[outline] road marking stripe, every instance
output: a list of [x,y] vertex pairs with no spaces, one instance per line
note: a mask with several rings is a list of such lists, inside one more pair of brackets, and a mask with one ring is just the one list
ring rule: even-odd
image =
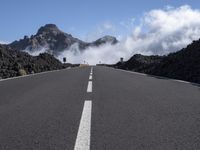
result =
[[[28,77],[32,77],[33,76],[45,74],[50,73],[56,72],[64,70],[68,70],[72,68],[64,68],[66,69],[54,70],[41,72],[32,74],[30,74],[22,76],[12,77],[10,78],[0,79],[0,82],[5,81],[16,79],[24,78]],[[74,68],[75,68],[75,67],[74,66]]]
[[51,71],[42,72],[38,73],[30,74],[22,76],[12,77],[10,78],[0,79],[0,82],[3,81],[11,80],[16,79],[28,77],[39,75],[49,73],[60,71],[61,70],[53,70]]
[[137,72],[125,70],[120,69],[116,69],[123,72],[125,72],[135,74],[145,76],[147,76],[147,74]]
[[90,75],[89,78],[89,80],[92,80],[92,75]]
[[88,94],[90,92],[92,92],[92,81],[89,81],[88,84],[87,90]]
[[77,136],[75,145],[74,150],[90,150],[90,144],[91,128],[91,119],[92,105],[92,101],[86,100],[84,104],[82,115],[80,122],[80,123]]
[[91,67],[90,75],[91,74],[93,73],[93,67]]
[[125,72],[139,75],[152,77],[156,77],[165,79],[177,82],[188,84],[193,84],[199,86],[200,86],[200,84],[192,82],[181,80],[170,78],[162,76],[150,75],[142,73],[131,71],[129,71],[121,69],[117,69],[117,70]]
[[174,81],[183,83],[190,84],[191,82],[181,80],[173,79],[172,80]]

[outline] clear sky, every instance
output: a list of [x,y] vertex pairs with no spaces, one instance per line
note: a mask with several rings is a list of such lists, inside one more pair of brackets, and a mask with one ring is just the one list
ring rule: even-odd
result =
[[[0,41],[4,41],[11,42],[18,39],[23,37],[24,35],[28,35],[35,34],[39,27],[48,23],[53,23],[55,24],[64,31],[70,33],[74,36],[80,38],[84,40],[88,35],[92,34],[104,24],[109,30],[109,26],[111,23],[119,26],[118,28],[119,34],[126,34],[126,31],[119,25],[133,18],[139,18],[146,12],[152,9],[157,9],[166,7],[168,5],[178,7],[185,4],[189,5],[193,8],[200,9],[200,2],[197,0],[137,0],[139,1],[131,0],[0,0],[0,16],[1,20],[0,27]],[[107,34],[112,34],[110,30]]]

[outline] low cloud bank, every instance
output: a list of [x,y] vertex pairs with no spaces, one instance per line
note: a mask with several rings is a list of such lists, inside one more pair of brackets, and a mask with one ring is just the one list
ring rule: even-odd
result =
[[177,8],[169,7],[164,9],[160,9],[152,10],[144,14],[139,24],[134,26],[130,35],[123,39],[119,43],[115,45],[107,44],[100,47],[91,47],[87,49],[82,52],[80,52],[76,44],[72,46],[70,50],[66,50],[58,57],[61,61],[63,57],[67,57],[68,62],[75,63],[82,63],[85,61],[90,64],[103,63],[116,63],[122,56],[126,59],[130,58],[134,54],[138,53],[146,55],[163,55],[179,50],[187,45],[193,41],[200,38],[200,10],[194,9],[187,5],[185,5]]
[[11,42],[8,42],[0,40],[0,44],[9,44]]
[[45,47],[40,47],[33,49],[35,50],[30,50],[30,48],[28,47],[24,50],[23,51],[28,53],[29,54],[33,56],[37,56],[42,53],[48,52],[49,48],[48,46],[43,46]]

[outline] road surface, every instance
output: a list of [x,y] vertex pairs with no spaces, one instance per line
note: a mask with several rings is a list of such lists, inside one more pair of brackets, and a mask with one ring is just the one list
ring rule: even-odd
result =
[[200,150],[200,87],[193,84],[134,73],[127,72],[105,67],[82,67],[52,72],[19,78],[10,80],[0,81],[0,149],[3,150]]

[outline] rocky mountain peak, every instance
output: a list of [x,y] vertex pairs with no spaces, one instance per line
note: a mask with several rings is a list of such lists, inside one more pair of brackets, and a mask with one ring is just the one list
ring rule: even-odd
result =
[[101,38],[102,40],[111,41],[116,40],[116,38],[112,36],[108,35],[105,36]]
[[94,42],[93,41],[93,45],[97,46],[108,43],[114,44],[118,43],[118,41],[115,37],[107,35],[99,39]]
[[51,32],[52,33],[60,33],[63,31],[60,31],[58,27],[54,24],[47,24],[44,26],[40,27],[36,35],[38,35]]
[[118,42],[116,38],[112,36],[107,35],[99,39],[100,41],[105,42],[113,43],[114,44]]

